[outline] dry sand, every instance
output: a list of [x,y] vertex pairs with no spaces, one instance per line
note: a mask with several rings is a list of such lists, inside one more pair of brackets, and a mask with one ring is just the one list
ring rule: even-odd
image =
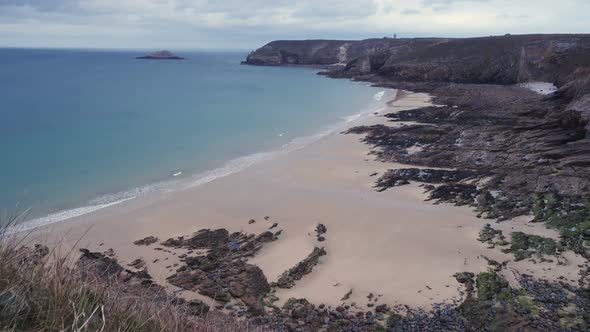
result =
[[[156,245],[146,247],[133,245],[132,241],[151,235],[164,239],[191,233],[204,228],[226,228],[231,231],[262,232],[275,222],[283,232],[279,240],[267,245],[250,262],[261,267],[269,280],[274,281],[283,272],[307,256],[315,246],[324,246],[327,252],[313,272],[299,281],[293,289],[279,290],[276,295],[283,301],[290,297],[303,297],[315,303],[338,304],[348,290],[353,291],[349,301],[364,305],[370,292],[379,296],[379,303],[398,304],[427,308],[433,303],[460,298],[460,286],[452,276],[459,271],[481,272],[489,268],[483,255],[501,262],[511,257],[476,241],[479,231],[486,222],[477,218],[469,208],[425,203],[421,187],[414,184],[379,193],[371,188],[376,178],[369,175],[402,165],[374,162],[367,146],[359,141],[360,136],[335,133],[298,151],[262,163],[243,171],[191,189],[172,193],[153,201],[134,202],[103,210],[84,217],[40,229],[37,234],[51,244],[60,241],[69,247],[87,231],[78,246],[103,251],[113,247],[120,262],[128,263],[140,256],[147,261],[149,271],[161,284],[173,271],[179,251],[155,251]],[[529,261],[510,262],[506,274],[513,280],[512,270],[542,278],[555,278],[562,275],[568,280],[578,280],[578,265],[584,261],[581,257],[568,253],[566,266],[550,263],[534,264]],[[388,105],[383,113],[430,105],[430,98],[427,94],[407,93]],[[558,236],[541,225],[531,226],[522,218],[496,226],[508,232],[523,229],[530,233]],[[319,223],[325,224],[328,229],[325,242],[317,242],[313,228]],[[350,125],[384,123],[386,118],[375,115]],[[249,224],[249,219],[255,219],[257,223]]]

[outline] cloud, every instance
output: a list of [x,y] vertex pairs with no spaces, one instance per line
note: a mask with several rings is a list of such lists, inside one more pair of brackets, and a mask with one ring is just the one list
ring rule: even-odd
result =
[[584,14],[590,10],[590,2],[586,0],[561,0],[559,6],[555,6],[553,0],[522,1],[504,0],[350,0],[345,2],[340,0],[252,0],[248,1],[238,0],[0,0],[0,46],[134,47],[169,47],[196,48],[200,47],[253,48],[271,39],[298,38],[364,38],[390,35],[394,32],[404,36],[468,36],[513,33],[554,32],[588,32],[590,25]]
[[418,15],[422,13],[420,10],[414,9],[406,9],[401,12],[402,15]]

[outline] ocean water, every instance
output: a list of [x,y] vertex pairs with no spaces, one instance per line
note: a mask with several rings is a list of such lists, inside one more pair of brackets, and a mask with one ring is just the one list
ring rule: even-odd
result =
[[317,76],[314,69],[271,67],[256,67],[240,65],[246,53],[176,52],[186,57],[185,61],[134,60],[142,51],[50,50],[0,49],[0,210],[11,213],[29,210],[26,217],[37,225],[66,220],[157,191],[177,190],[198,185],[241,170],[263,160],[301,147],[338,128],[342,123],[372,112],[383,94],[382,90],[346,80],[335,80]]

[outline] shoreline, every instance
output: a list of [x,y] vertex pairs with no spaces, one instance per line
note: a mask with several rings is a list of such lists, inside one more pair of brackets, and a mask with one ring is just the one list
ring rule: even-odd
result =
[[[172,274],[181,253],[173,250],[168,252],[133,245],[133,241],[149,236],[156,236],[161,240],[190,234],[199,230],[221,228],[255,234],[265,232],[275,221],[282,233],[278,240],[266,246],[248,262],[260,267],[270,282],[301,260],[316,246],[324,246],[327,253],[310,274],[305,276],[291,289],[276,291],[281,303],[292,297],[303,298],[317,304],[339,305],[347,291],[353,290],[347,301],[366,306],[369,293],[380,295],[379,302],[390,305],[402,304],[428,310],[434,303],[462,301],[462,287],[452,276],[459,271],[482,272],[488,270],[488,262],[482,256],[499,261],[510,260],[510,255],[488,249],[476,240],[479,230],[488,222],[477,218],[470,208],[425,202],[424,190],[416,184],[379,193],[374,190],[375,175],[403,165],[374,161],[369,152],[369,146],[361,142],[358,135],[344,135],[338,130],[301,149],[261,163],[256,166],[185,191],[172,193],[158,201],[128,209],[113,207],[66,223],[56,224],[39,229],[39,235],[49,243],[74,244],[89,229],[78,246],[100,251],[113,248],[119,261],[125,265],[140,257],[146,261],[148,270],[157,282],[168,287],[173,292],[211,302],[209,298],[170,286],[165,279]],[[573,281],[578,272],[576,266],[579,257],[573,256],[567,264],[514,262],[506,270],[552,279],[565,274]],[[386,121],[382,114],[429,105],[431,97],[426,94],[400,91],[395,100],[386,101],[388,106],[378,115],[351,122],[349,126],[380,124]],[[537,232],[546,236],[557,236],[540,225],[532,231],[521,219],[497,225],[506,231],[527,228],[527,233]],[[319,242],[312,236],[317,223],[325,224],[328,229],[325,242]],[[514,281],[514,277],[507,274],[506,279]],[[56,234],[68,234],[64,239]],[[250,218],[257,221],[249,225]]]
[[[322,126],[318,131],[313,134],[295,137],[286,143],[277,146],[269,150],[265,150],[233,158],[224,162],[218,167],[194,173],[187,176],[185,171],[173,173],[167,178],[153,183],[144,184],[139,186],[113,193],[102,194],[93,199],[88,201],[86,205],[78,206],[25,220],[15,226],[11,233],[25,232],[59,223],[73,221],[102,210],[138,200],[146,200],[137,204],[141,205],[150,204],[173,192],[181,191],[193,188],[242,171],[255,165],[306,147],[306,146],[347,127],[349,123],[364,117],[385,106],[381,100],[385,93],[390,93],[392,89],[382,88],[382,91],[376,92],[367,107],[354,114],[342,116],[340,121]],[[377,90],[381,88],[373,87]]]

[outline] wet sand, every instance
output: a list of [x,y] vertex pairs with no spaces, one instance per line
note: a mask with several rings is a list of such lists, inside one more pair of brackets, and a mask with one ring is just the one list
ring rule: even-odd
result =
[[[348,302],[366,303],[368,294],[373,293],[379,297],[379,303],[398,304],[427,308],[433,303],[460,299],[460,286],[453,277],[454,273],[463,271],[480,272],[489,269],[485,256],[501,262],[512,258],[498,249],[490,249],[476,240],[481,227],[490,221],[480,220],[470,208],[425,202],[422,188],[417,183],[380,193],[371,188],[377,177],[370,175],[403,165],[375,162],[369,152],[369,147],[359,141],[360,136],[334,133],[304,148],[254,166],[243,171],[188,190],[170,193],[156,200],[124,204],[83,217],[39,229],[33,236],[40,237],[50,244],[61,242],[65,248],[80,240],[77,246],[103,251],[113,247],[119,260],[126,264],[139,257],[146,259],[149,272],[161,284],[173,272],[179,251],[155,251],[156,246],[136,246],[131,242],[150,235],[164,239],[189,234],[204,228],[226,228],[231,231],[259,233],[278,223],[276,230],[283,230],[279,240],[265,246],[250,262],[261,267],[269,281],[275,281],[280,274],[307,256],[315,246],[324,246],[327,252],[313,272],[297,282],[295,288],[278,291],[276,295],[283,301],[291,297],[303,297],[314,303],[340,304],[343,296],[351,289],[352,294]],[[504,273],[526,273],[537,277],[554,279],[562,275],[568,280],[576,280],[581,257],[568,253],[566,265],[552,263],[510,262]],[[402,93],[382,113],[431,105],[428,94]],[[556,233],[545,229],[543,225],[532,226],[521,218],[494,226],[505,231],[524,230],[528,233],[557,237]],[[379,114],[354,122],[349,125],[385,123],[386,119]],[[326,242],[317,242],[314,229],[319,222],[327,226]],[[252,224],[247,223],[251,219],[257,220]],[[188,297],[196,295],[183,292]]]

